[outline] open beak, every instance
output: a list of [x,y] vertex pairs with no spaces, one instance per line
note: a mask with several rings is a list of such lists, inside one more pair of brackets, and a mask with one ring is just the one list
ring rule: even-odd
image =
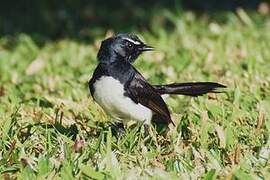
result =
[[140,51],[153,51],[155,49],[152,47],[144,44],[140,49],[142,50]]

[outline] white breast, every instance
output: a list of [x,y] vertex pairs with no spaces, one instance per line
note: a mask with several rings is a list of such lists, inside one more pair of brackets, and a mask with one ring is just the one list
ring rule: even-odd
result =
[[95,92],[94,93],[94,98],[97,103],[109,114],[118,120],[130,120],[145,121],[148,125],[151,121],[152,115],[152,111],[148,108],[144,106],[139,103],[137,104],[132,101],[129,97],[124,96],[124,88],[120,81],[108,76],[103,76],[94,83]]

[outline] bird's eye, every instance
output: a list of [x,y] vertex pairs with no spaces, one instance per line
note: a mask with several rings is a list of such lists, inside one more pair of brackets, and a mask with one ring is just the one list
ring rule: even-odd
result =
[[130,50],[133,46],[131,43],[127,42],[127,46]]

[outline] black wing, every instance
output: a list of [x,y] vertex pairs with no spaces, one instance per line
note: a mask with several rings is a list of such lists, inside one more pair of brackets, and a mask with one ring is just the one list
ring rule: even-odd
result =
[[151,85],[147,83],[143,76],[137,72],[136,72],[132,79],[127,83],[126,88],[127,95],[136,103],[139,103],[147,107],[160,117],[161,117],[162,121],[167,124],[171,123],[175,125],[173,121],[171,119],[170,113],[167,106],[160,95],[159,95]]

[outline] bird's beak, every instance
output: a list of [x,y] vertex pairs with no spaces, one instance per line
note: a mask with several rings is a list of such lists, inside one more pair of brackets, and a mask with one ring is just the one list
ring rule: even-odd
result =
[[155,49],[152,47],[144,44],[140,49],[142,51],[153,51]]

